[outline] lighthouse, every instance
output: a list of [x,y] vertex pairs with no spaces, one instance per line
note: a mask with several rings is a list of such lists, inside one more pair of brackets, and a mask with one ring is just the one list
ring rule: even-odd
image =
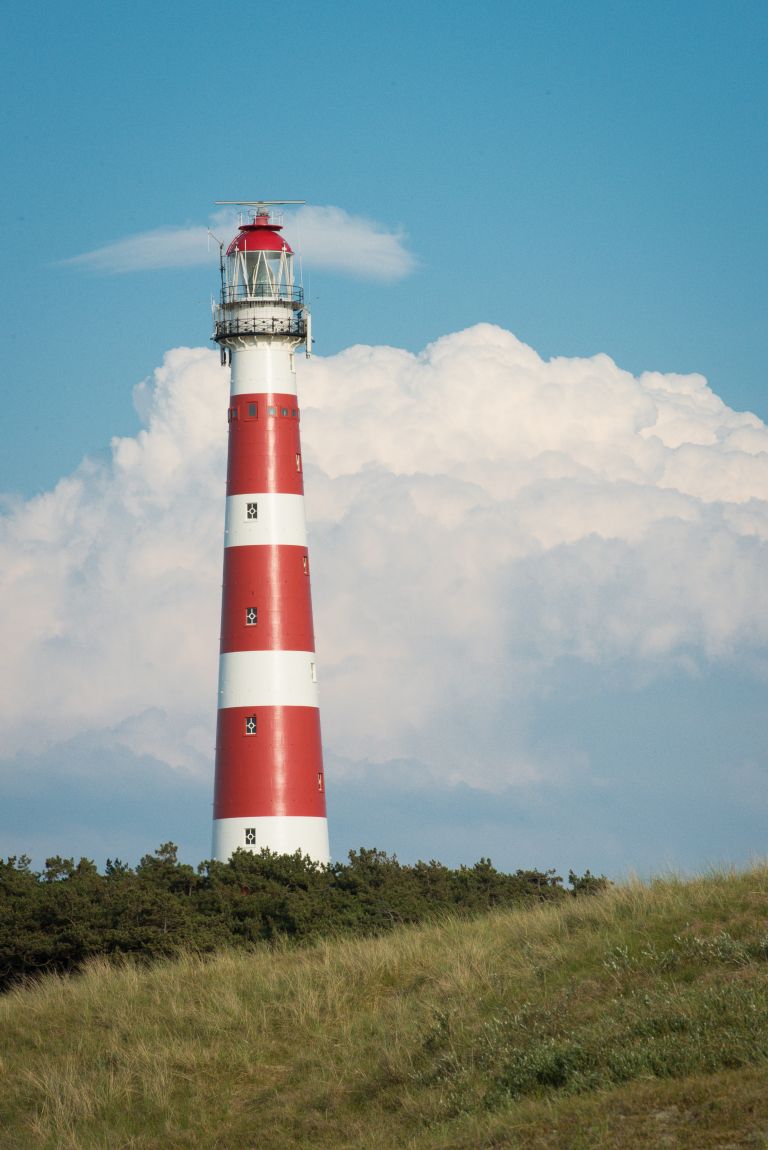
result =
[[239,202],[247,217],[225,251],[221,245],[221,297],[214,311],[214,340],[220,345],[222,364],[232,367],[228,413],[228,451],[213,829],[213,856],[224,862],[239,848],[257,852],[265,848],[280,854],[301,851],[319,863],[328,864],[329,854],[311,595],[311,573],[307,542],[295,356],[302,344],[311,353],[311,327],[301,285],[295,283],[292,250],[282,235],[282,217],[273,208],[298,201]]

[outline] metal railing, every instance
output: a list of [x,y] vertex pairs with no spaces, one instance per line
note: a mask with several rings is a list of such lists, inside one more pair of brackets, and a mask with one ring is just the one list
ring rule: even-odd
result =
[[307,327],[304,313],[294,313],[288,316],[257,319],[252,317],[216,318],[214,334],[212,338],[216,341],[231,336],[261,334],[289,335],[303,338],[306,334]]
[[221,305],[237,303],[263,303],[278,302],[303,303],[303,288],[298,286],[287,287],[283,285],[261,284],[250,285],[242,284],[232,285],[224,284],[221,291]]

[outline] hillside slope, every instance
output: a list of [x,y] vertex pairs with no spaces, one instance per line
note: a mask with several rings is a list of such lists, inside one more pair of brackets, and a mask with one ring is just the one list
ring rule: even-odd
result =
[[124,1148],[139,1150],[330,1148],[334,1150],[476,1150],[483,1147],[751,1147],[768,1146],[768,868],[756,868],[743,874],[630,885],[595,896],[434,926],[402,928],[384,937],[179,960],[146,968],[98,963],[73,979],[53,977],[0,998],[0,1145],[3,1150]]

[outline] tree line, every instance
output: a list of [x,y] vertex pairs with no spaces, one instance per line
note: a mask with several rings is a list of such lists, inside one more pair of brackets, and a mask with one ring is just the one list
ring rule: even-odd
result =
[[209,860],[195,868],[178,860],[176,845],[166,842],[134,868],[109,858],[102,873],[89,859],[49,858],[43,871],[34,871],[26,855],[0,860],[0,989],[43,972],[71,972],[93,956],[131,956],[144,961],[185,951],[204,953],[230,947],[248,947],[282,938],[300,942],[333,935],[382,932],[399,924],[419,922],[445,914],[474,915],[490,909],[590,894],[607,885],[606,878],[569,873],[568,888],[554,871],[521,870],[508,874],[496,870],[488,858],[453,870],[435,861],[404,864],[376,848],[349,852],[348,862],[319,867],[306,856],[237,851],[227,863]]

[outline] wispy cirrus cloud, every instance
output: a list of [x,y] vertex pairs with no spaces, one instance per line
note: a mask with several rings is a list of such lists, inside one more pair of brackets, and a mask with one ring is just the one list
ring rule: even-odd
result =
[[[359,278],[387,281],[401,279],[416,268],[416,260],[407,247],[404,233],[364,217],[350,214],[338,207],[308,205],[286,215],[286,227],[293,248],[316,269],[322,268]],[[100,274],[123,274],[142,271],[190,267],[210,263],[214,258],[215,246],[211,243],[209,226],[163,227],[135,234],[63,261],[67,265]],[[211,216],[210,229],[228,239],[237,229],[237,213],[227,210]]]
[[135,234],[118,241],[62,261],[66,265],[78,267],[97,273],[118,274],[141,271],[194,266],[211,262],[211,247],[207,227],[188,227],[166,227]]
[[325,268],[354,276],[384,281],[401,279],[416,269],[417,261],[405,245],[406,238],[402,230],[391,230],[379,223],[364,217],[351,215],[337,207],[307,205],[286,216],[286,227],[296,239],[292,244],[314,268]]

